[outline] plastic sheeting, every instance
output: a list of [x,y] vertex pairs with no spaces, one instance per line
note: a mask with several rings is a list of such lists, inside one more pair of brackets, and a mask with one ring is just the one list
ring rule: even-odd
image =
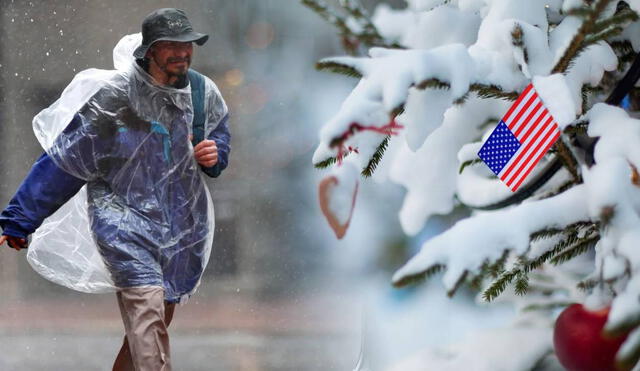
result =
[[[32,267],[47,279],[75,290],[86,292],[109,292],[121,287],[160,285],[165,287],[165,299],[175,301],[188,297],[196,288],[210,255],[214,228],[214,211],[210,196],[195,158],[190,140],[193,112],[190,87],[179,89],[156,85],[150,76],[135,63],[131,53],[141,41],[140,34],[123,37],[114,50],[114,71],[91,69],[78,73],[55,103],[34,117],[34,132],[48,154],[60,168],[87,183],[77,195],[46,220],[33,236],[27,256]],[[206,134],[214,129],[210,126],[226,113],[226,107],[215,85],[207,79],[205,107],[209,116],[205,128]]]

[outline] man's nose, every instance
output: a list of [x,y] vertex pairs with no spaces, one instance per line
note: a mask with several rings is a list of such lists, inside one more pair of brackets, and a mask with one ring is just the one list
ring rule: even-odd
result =
[[174,54],[175,56],[183,58],[188,56],[189,54],[188,50],[186,49],[180,48],[176,50],[175,49]]

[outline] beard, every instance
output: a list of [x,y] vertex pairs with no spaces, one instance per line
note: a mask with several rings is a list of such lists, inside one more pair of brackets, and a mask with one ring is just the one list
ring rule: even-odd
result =
[[[164,65],[160,66],[163,71],[170,77],[176,76],[177,77],[187,74],[188,69],[191,63],[191,59],[188,57],[184,58],[176,57],[167,59]],[[177,66],[179,65],[172,65],[175,63],[179,63],[181,62],[184,64]]]
[[[175,88],[181,88],[186,86],[187,72],[191,63],[191,57],[180,58],[182,57],[171,57],[166,60],[164,64],[160,64],[156,62],[161,70],[167,75],[170,81],[172,81],[171,86]],[[173,65],[172,63],[184,62],[181,66]]]

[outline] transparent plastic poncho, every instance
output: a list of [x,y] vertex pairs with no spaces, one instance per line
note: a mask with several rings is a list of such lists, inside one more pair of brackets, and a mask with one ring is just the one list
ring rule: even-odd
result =
[[[28,261],[35,270],[47,279],[78,291],[95,293],[113,291],[119,288],[158,285],[164,286],[166,300],[177,301],[185,299],[195,291],[210,255],[214,229],[214,214],[213,205],[201,171],[195,159],[191,142],[193,112],[190,87],[179,89],[156,85],[148,74],[135,63],[131,53],[141,41],[140,34],[123,37],[114,50],[114,70],[86,70],[77,75],[55,103],[34,117],[34,131],[39,141],[56,165],[68,173],[85,181],[85,186],[73,198],[46,220],[34,234],[27,255]],[[213,128],[205,127],[207,133]]]

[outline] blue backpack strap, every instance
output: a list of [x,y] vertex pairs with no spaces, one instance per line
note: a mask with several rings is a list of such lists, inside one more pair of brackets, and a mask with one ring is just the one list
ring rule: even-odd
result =
[[200,142],[204,140],[205,131],[204,129],[206,118],[204,110],[205,90],[205,80],[203,75],[189,68],[188,72],[188,76],[191,88],[192,102],[194,113],[193,124],[192,128],[193,136],[192,143],[194,147]]

